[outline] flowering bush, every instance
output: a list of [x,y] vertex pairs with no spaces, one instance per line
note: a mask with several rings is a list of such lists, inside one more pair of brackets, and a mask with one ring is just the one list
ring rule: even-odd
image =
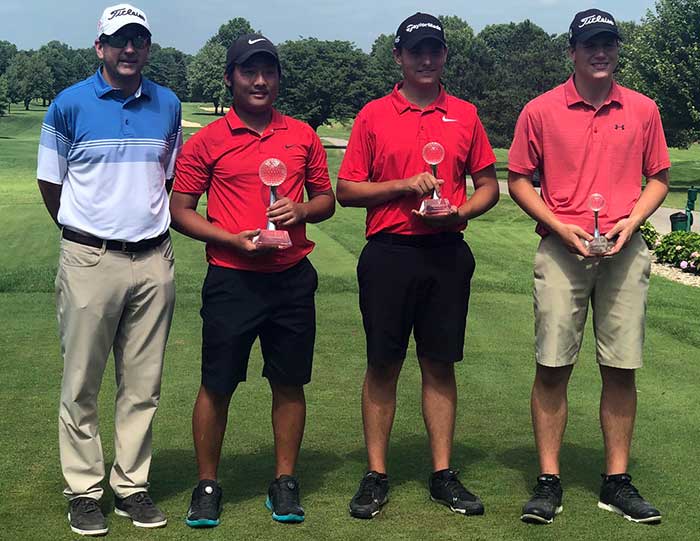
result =
[[700,273],[700,234],[693,232],[675,231],[661,237],[654,249],[654,252],[659,262],[666,263],[679,268],[687,272]]
[[640,228],[641,234],[649,249],[653,250],[657,244],[660,236],[658,232],[652,224],[647,220]]

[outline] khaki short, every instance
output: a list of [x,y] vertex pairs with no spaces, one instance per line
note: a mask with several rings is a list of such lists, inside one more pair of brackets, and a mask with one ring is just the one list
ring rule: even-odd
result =
[[570,253],[556,235],[549,235],[541,240],[535,259],[534,272],[534,301],[537,362],[543,366],[560,367],[575,364],[581,345],[590,301],[593,311],[593,323],[596,340],[597,362],[602,365],[619,368],[634,369],[641,368],[647,295],[651,263],[649,252],[641,234],[636,232],[623,250],[614,256],[603,258],[586,258]]

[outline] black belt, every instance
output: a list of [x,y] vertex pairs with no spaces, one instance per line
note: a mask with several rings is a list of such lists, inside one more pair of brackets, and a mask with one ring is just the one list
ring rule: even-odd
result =
[[388,244],[428,248],[455,244],[463,240],[463,234],[456,232],[442,232],[443,233],[417,235],[384,233],[378,233],[369,237],[368,240],[384,244]]
[[146,239],[136,242],[129,242],[113,240],[106,240],[90,235],[79,233],[69,229],[64,228],[62,231],[62,237],[67,240],[92,247],[100,248],[104,247],[108,250],[133,253],[145,251],[156,247],[162,244],[170,236],[168,231],[156,237]]

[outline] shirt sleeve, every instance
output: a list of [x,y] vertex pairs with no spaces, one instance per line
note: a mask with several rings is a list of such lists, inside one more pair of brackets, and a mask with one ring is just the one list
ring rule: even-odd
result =
[[527,105],[521,112],[517,121],[511,146],[508,155],[508,169],[516,173],[530,176],[539,168],[541,157],[541,142],[536,125]]
[[165,178],[168,179],[172,179],[175,174],[176,160],[182,148],[183,143],[182,134],[182,112],[180,103],[178,102],[175,123],[167,139],[168,151],[164,162]]
[[327,191],[332,189],[328,170],[326,153],[321,141],[317,134],[312,131],[311,136],[312,138],[306,165],[305,185],[309,193],[315,193]]
[[55,100],[47,111],[41,129],[37,161],[37,179],[56,184],[62,184],[68,171],[67,160],[72,143],[70,132],[65,118]]
[[466,162],[466,166],[469,173],[475,173],[495,163],[496,157],[491,146],[484,128],[478,116],[474,124],[471,147],[470,147]]
[[371,166],[373,159],[373,149],[371,143],[369,129],[366,117],[361,110],[355,120],[347,147],[338,174],[338,178],[345,180],[356,182],[363,182],[370,180]]
[[642,171],[645,177],[650,177],[671,166],[669,154],[659,111],[657,106],[654,103],[650,120],[645,127]]
[[209,188],[211,177],[210,161],[205,142],[203,140],[204,130],[201,130],[187,141],[183,146],[181,151],[177,157],[175,168],[175,178],[173,186],[173,191],[201,195]]

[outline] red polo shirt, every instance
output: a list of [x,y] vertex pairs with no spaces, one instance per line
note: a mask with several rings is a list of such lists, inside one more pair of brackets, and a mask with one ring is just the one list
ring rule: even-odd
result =
[[[438,166],[438,177],[445,180],[440,194],[458,207],[466,201],[466,174],[477,172],[494,163],[496,159],[474,105],[447,94],[442,87],[436,100],[423,110],[407,101],[399,92],[400,82],[390,94],[367,104],[357,115],[338,177],[351,182],[380,182],[411,177],[421,172],[430,172],[431,168],[422,158],[423,145],[432,141],[440,142],[445,149],[445,159]],[[379,232],[414,235],[435,233],[436,229],[426,225],[410,211],[420,208],[421,198],[408,195],[367,209],[366,233],[368,237]],[[458,232],[467,226],[461,224],[451,229]]]
[[[319,138],[310,126],[273,110],[272,120],[262,135],[246,127],[232,108],[224,117],[199,130],[184,146],[177,160],[173,190],[181,193],[200,194],[207,192],[207,219],[218,227],[232,233],[238,233],[244,230],[264,229],[267,224],[266,210],[270,200],[270,188],[261,183],[258,173],[259,165],[267,158],[274,157],[283,161],[287,168],[287,178],[277,189],[278,197],[288,197],[297,203],[304,200],[304,187],[311,194],[331,190],[325,152]],[[218,245],[208,243],[206,247],[207,259],[213,265],[237,269],[264,272],[278,272],[291,267],[312,251],[314,244],[306,238],[305,223],[287,227],[293,247],[252,258]]]
[[[565,83],[529,102],[520,114],[509,154],[509,169],[517,174],[532,175],[535,170],[540,170],[541,194],[545,203],[561,222],[578,225],[592,234],[594,229],[594,218],[588,202],[590,195],[597,192],[605,196],[606,206],[599,213],[599,225],[602,233],[607,232],[620,220],[629,216],[640,195],[642,175],[650,177],[671,166],[658,108],[652,99],[614,83],[606,102],[597,110],[578,94],[572,77]],[[543,236],[549,232],[539,223],[536,230]]]

